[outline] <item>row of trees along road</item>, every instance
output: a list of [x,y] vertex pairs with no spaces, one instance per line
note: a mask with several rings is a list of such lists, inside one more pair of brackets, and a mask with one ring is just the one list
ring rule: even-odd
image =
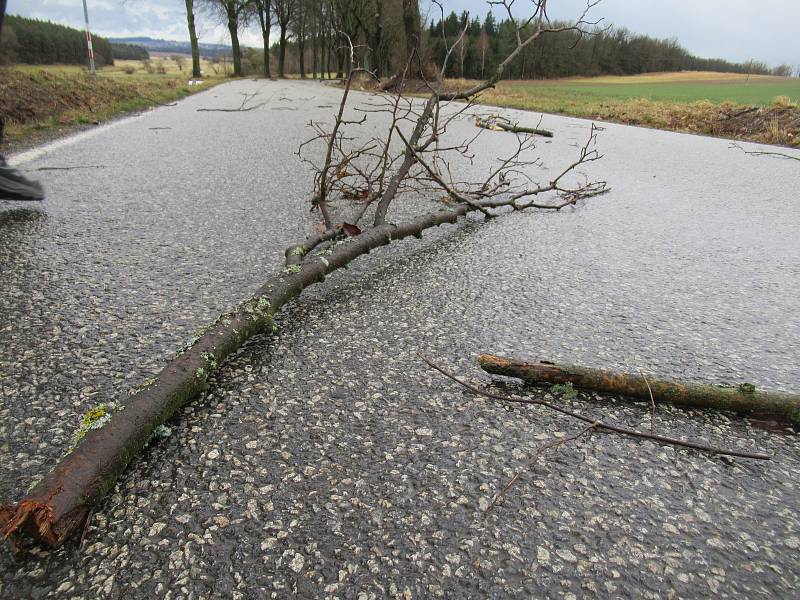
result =
[[[448,67],[447,77],[480,78],[491,70],[515,43],[516,24],[508,18],[498,21],[491,12],[481,21],[478,17],[471,20],[466,12],[434,15],[423,28],[418,0],[185,0],[190,34],[195,55],[198,56],[194,22],[195,7],[226,26],[230,34],[233,56],[234,75],[243,75],[243,51],[239,42],[239,33],[245,28],[258,25],[263,38],[263,54],[260,59],[264,76],[271,76],[270,51],[277,51],[278,77],[287,74],[287,60],[301,76],[336,73],[339,78],[350,69],[349,58],[342,32],[349,37],[356,48],[354,58],[358,65],[382,75],[398,72],[406,62],[410,49],[417,48],[424,63],[440,64],[446,52],[466,26],[465,42],[459,45],[458,54]],[[725,60],[695,57],[674,39],[663,40],[634,34],[624,29],[597,29],[589,36],[586,32],[566,31],[544,37],[538,45],[527,48],[504,72],[504,78],[544,78],[581,75],[626,74],[665,71],[695,70],[782,75],[791,74],[792,68],[784,65],[772,70],[762,62],[733,63]],[[195,60],[195,76],[199,76],[199,60]],[[270,39],[274,31],[278,40]]]
[[[203,10],[227,27],[230,34],[233,58],[234,75],[243,75],[242,53],[238,34],[246,27],[258,24],[263,40],[263,74],[271,77],[270,55],[271,37],[273,30],[277,32],[278,76],[286,75],[287,53],[291,50],[296,58],[301,76],[306,76],[310,69],[313,76],[335,72],[340,76],[350,69],[350,54],[343,42],[343,33],[350,37],[356,47],[354,60],[360,65],[379,74],[397,70],[406,63],[410,48],[419,47],[421,36],[421,21],[418,0],[186,0],[187,16],[194,55],[197,56],[194,14],[195,9]],[[199,76],[199,62],[194,76]]]

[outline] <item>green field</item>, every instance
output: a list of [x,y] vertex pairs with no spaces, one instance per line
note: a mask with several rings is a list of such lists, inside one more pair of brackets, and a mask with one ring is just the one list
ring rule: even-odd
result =
[[[796,107],[800,97],[800,78],[789,78],[716,73],[680,72],[627,76],[607,76],[591,78],[573,78],[558,80],[502,81],[496,87],[481,94],[478,102],[485,105],[513,108],[665,129],[782,145],[797,146],[800,142],[800,110]],[[465,89],[477,82],[451,79],[447,86],[453,89]],[[730,119],[742,111],[746,113],[742,119]],[[761,107],[755,112],[749,107]]]
[[796,102],[800,99],[800,78],[788,78],[700,73],[679,73],[624,77],[604,77],[593,79],[571,79],[554,82],[504,82],[500,87],[513,94],[523,94],[552,99],[580,100],[596,103],[641,99],[645,99],[656,102],[685,103],[708,101],[715,103],[729,102],[744,105],[770,106],[776,97],[787,96]]

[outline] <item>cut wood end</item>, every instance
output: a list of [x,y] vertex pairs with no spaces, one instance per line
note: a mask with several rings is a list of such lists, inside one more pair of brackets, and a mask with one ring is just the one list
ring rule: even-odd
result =
[[511,364],[510,360],[495,355],[487,354],[483,354],[479,356],[478,361],[481,367],[485,369],[488,367],[497,367],[501,368],[506,367]]
[[16,550],[20,537],[24,533],[38,541],[51,546],[58,546],[63,540],[63,536],[59,535],[54,529],[53,507],[48,504],[33,500],[25,500],[16,505],[3,505],[0,509],[0,534]]

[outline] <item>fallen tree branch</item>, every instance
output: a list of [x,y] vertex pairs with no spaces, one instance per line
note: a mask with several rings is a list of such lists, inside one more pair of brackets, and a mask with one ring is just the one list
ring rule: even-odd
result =
[[784,159],[800,161],[800,157],[791,155],[784,153],[772,151],[751,151],[745,150],[742,146],[737,143],[731,143],[729,146],[730,149],[737,149],[748,155],[759,156],[769,156]]
[[[449,124],[462,115],[465,109],[443,112],[442,102],[468,98],[463,92],[455,96],[441,94],[447,58],[438,73],[436,87],[420,111],[418,104],[398,98],[382,105],[389,125],[383,138],[359,134],[356,130],[367,121],[367,110],[359,121],[345,118],[350,85],[356,73],[368,73],[358,66],[352,69],[332,128],[312,122],[313,142],[325,143],[325,159],[319,164],[308,158],[317,169],[311,206],[321,211],[324,222],[322,233],[286,249],[285,268],[266,281],[254,296],[220,317],[118,408],[111,404],[97,406],[84,415],[82,427],[70,452],[16,504],[0,507],[0,533],[12,541],[22,533],[49,545],[59,545],[84,522],[88,512],[112,487],[133,457],[146,445],[161,424],[207,389],[210,374],[250,337],[271,331],[274,314],[309,286],[374,249],[409,236],[421,237],[424,230],[447,223],[452,224],[471,212],[505,208],[520,210],[539,206],[528,198],[547,193],[562,195],[562,204],[540,206],[556,210],[602,188],[602,184],[567,184],[565,177],[577,174],[576,169],[601,157],[594,148],[596,137],[594,126],[579,158],[545,186],[512,185],[515,178],[531,181],[519,171],[541,163],[519,156],[528,146],[523,144],[482,184],[461,182],[465,202],[456,202],[446,209],[428,213],[395,225],[386,220],[395,199],[404,192],[429,192],[429,184],[417,159],[424,154],[428,167],[452,173],[444,157],[449,152],[471,160],[468,144],[440,144]],[[534,32],[522,39],[523,27],[517,32],[517,46],[495,72],[492,81],[498,80],[505,65],[543,33],[588,27],[584,14],[570,27],[551,28],[540,18]],[[333,220],[334,203],[351,205],[357,201],[356,220]],[[393,150],[392,141],[399,122],[412,129],[404,149]],[[357,224],[371,203],[376,202],[372,224],[363,229]],[[246,94],[238,111],[254,110],[247,105],[257,94]],[[588,0],[586,11],[597,1]],[[504,2],[510,12],[513,1]],[[201,109],[229,112],[233,109]]]
[[[391,242],[412,236],[419,237],[425,230],[444,224],[452,224],[476,208],[466,203],[421,216],[400,225],[388,224],[371,228],[332,249],[331,253],[285,269],[268,280],[253,297],[219,318],[146,385],[127,400],[123,409],[113,413],[102,427],[89,430],[74,450],[66,456],[14,506],[0,507],[0,534],[13,539],[21,533],[52,546],[58,546],[83,523],[90,508],[109,491],[132,458],[147,444],[157,427],[169,419],[182,407],[206,390],[210,374],[231,354],[252,336],[271,331],[273,314],[309,286],[323,281],[327,275],[346,266],[355,259]],[[502,205],[502,201],[485,201],[480,205],[486,209]]]
[[98,169],[105,168],[105,165],[77,165],[75,166],[69,166],[59,167],[55,166],[47,167],[40,167],[35,170],[39,171],[63,171],[85,169]]
[[689,448],[721,455],[762,460],[771,460],[771,455],[716,448],[699,442],[688,441],[640,431],[600,421],[559,406],[544,400],[529,398],[516,398],[488,392],[478,387],[465,382],[432,361],[418,352],[418,356],[430,366],[441,374],[469,390],[477,395],[504,402],[543,406],[551,410],[592,425],[598,428],[628,436],[651,440],[670,445]]
[[198,112],[246,112],[254,110],[259,108],[267,104],[267,101],[259,104],[248,107],[231,109],[229,108],[199,108],[195,110]]
[[518,378],[534,384],[559,384],[570,383],[578,388],[605,393],[624,395],[660,403],[668,403],[695,408],[726,410],[742,414],[774,415],[794,424],[800,424],[800,395],[760,390],[747,383],[736,386],[707,385],[652,378],[648,381],[639,375],[615,372],[570,365],[556,364],[547,362],[529,363],[488,355],[483,355],[478,358],[481,368],[490,373]]
[[524,127],[499,117],[490,117],[485,119],[478,117],[475,121],[476,126],[485,129],[495,131],[505,131],[515,133],[537,135],[550,138],[554,137],[553,131],[537,128]]

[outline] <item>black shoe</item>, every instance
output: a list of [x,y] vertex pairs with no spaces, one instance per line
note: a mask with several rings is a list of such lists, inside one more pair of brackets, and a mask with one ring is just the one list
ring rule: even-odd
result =
[[18,171],[12,167],[8,166],[0,154],[0,200],[16,200],[39,201],[44,199],[44,192],[40,183],[29,180]]

